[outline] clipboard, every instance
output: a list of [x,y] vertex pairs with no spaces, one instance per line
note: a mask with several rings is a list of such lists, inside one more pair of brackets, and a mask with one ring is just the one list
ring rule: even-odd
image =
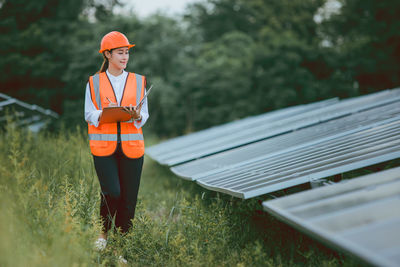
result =
[[[99,123],[109,123],[122,122],[131,120],[131,116],[130,115],[125,109],[125,107],[121,106],[114,106],[112,107],[107,107],[103,108],[103,110]],[[145,94],[142,99],[136,107],[143,104],[144,100],[149,94],[153,86],[152,84],[149,89]]]
[[142,105],[145,99],[149,94],[153,86],[152,84],[147,92],[146,90],[146,92],[142,99],[137,106]]
[[118,122],[129,121],[131,118],[130,114],[123,108],[125,107],[117,106],[115,107],[107,107],[103,108],[103,110],[99,123],[111,123]]

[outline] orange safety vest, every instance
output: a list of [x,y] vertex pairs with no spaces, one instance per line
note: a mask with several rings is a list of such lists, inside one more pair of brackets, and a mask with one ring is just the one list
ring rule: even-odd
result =
[[[121,141],[122,150],[125,155],[130,158],[138,158],[144,155],[144,145],[142,129],[141,128],[137,129],[132,120],[127,122],[101,123],[96,127],[92,125],[88,124],[89,143],[90,143],[91,153],[96,156],[107,156],[111,155],[116,151],[117,145],[117,141]],[[117,104],[117,100],[114,90],[106,72],[101,73],[90,76],[89,81],[92,102],[99,111],[103,107],[107,107],[109,102],[107,98]],[[133,73],[128,73],[121,101],[121,106],[129,106],[130,103],[135,106],[143,98],[146,81],[145,76],[140,75]]]

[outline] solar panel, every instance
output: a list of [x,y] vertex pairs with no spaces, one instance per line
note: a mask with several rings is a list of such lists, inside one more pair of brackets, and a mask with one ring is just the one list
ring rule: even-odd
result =
[[210,128],[186,135],[177,137],[163,142],[154,146],[152,146],[146,149],[146,154],[158,161],[165,154],[171,153],[171,149],[176,150],[182,149],[208,141],[210,139],[217,138],[244,128],[250,128],[255,127],[260,124],[266,123],[292,116],[299,112],[302,112],[313,109],[317,109],[338,102],[338,98],[331,99],[305,105],[301,105],[278,110],[255,116],[248,117],[243,119],[216,126]]
[[36,105],[31,105],[16,99],[4,94],[0,93],[0,98],[5,99],[0,102],[0,123],[4,123],[7,122],[7,115],[4,111],[8,108],[12,107],[13,114],[17,119],[13,121],[13,125],[20,126],[24,125],[27,126],[29,130],[33,132],[37,132],[47,124],[49,117],[57,118],[60,116],[51,110],[45,109]]
[[273,157],[292,151],[328,140],[376,126],[390,119],[400,115],[400,100],[383,106],[376,107],[368,110],[332,120],[268,139],[213,155],[172,167],[171,170],[176,174],[186,179],[195,180],[228,170],[234,167],[238,164],[244,165],[257,160],[266,156]]
[[[393,89],[365,96],[343,100],[334,104],[322,106],[316,109],[300,110],[282,118],[270,117],[266,120],[262,121],[257,121],[252,124],[244,127],[238,121],[236,124],[237,130],[233,130],[228,128],[219,128],[217,135],[210,135],[209,132],[198,133],[194,135],[193,142],[177,144],[180,140],[172,140],[167,147],[168,149],[164,146],[164,150],[158,154],[152,152],[158,149],[156,144],[155,148],[150,148],[149,155],[161,163],[171,166],[240,146],[309,126],[325,121],[337,118],[385,104],[393,102],[400,99],[400,89]],[[188,140],[190,135],[187,135]]]
[[237,164],[227,170],[197,179],[197,183],[206,188],[246,199],[286,188],[355,169],[394,159],[400,157],[400,116],[396,116],[379,125],[360,131],[353,132],[333,139],[306,146],[277,155],[269,154],[249,162]]
[[345,181],[335,184],[303,192],[277,199],[263,202],[264,210],[276,216],[283,221],[330,245],[344,250],[373,265],[380,266],[400,266],[400,168],[394,168],[388,170]]
[[7,100],[1,101],[0,102],[0,111],[1,111],[6,107],[10,106],[11,105],[16,105],[17,107],[21,107],[31,111],[34,111],[40,114],[53,117],[54,118],[58,118],[59,116],[58,114],[50,110],[46,109],[43,108],[36,105],[32,105],[16,99],[4,94],[0,93],[0,97],[5,99]]

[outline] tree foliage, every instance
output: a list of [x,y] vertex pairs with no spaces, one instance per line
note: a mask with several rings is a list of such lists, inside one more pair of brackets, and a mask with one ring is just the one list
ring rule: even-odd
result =
[[0,11],[0,32],[0,47],[1,55],[0,68],[4,71],[0,72],[0,86],[2,91],[27,101],[44,105],[60,113],[63,99],[62,93],[65,83],[62,79],[63,74],[68,66],[69,56],[71,52],[69,38],[72,34],[73,26],[72,22],[76,21],[83,8],[83,1],[79,0],[63,1],[51,1],[47,0],[29,1],[14,0],[3,2]]
[[399,86],[400,33],[400,4],[393,0],[386,1],[368,0],[341,0],[340,11],[318,24],[313,17],[324,7],[326,0],[206,0],[190,5],[183,17],[173,17],[157,14],[141,19],[134,13],[122,15],[113,13],[114,7],[123,5],[117,0],[73,0],[69,1],[45,0],[32,1],[8,0],[0,3],[0,51],[2,58],[0,80],[1,91],[29,102],[52,108],[62,114],[62,122],[69,125],[79,123],[84,125],[83,110],[84,91],[88,78],[100,68],[102,57],[98,52],[101,36],[113,30],[121,31],[136,45],[131,51],[131,57],[127,70],[145,75],[155,88],[149,99],[150,117],[147,129],[161,136],[170,136],[197,130],[252,115],[297,104],[307,103],[333,97],[348,97]]
[[370,0],[363,1],[359,0],[347,0],[342,2],[341,12],[335,15],[329,20],[323,23],[323,31],[326,37],[335,49],[334,55],[336,59],[332,65],[333,68],[343,70],[351,79],[357,83],[361,93],[366,93],[389,88],[394,88],[400,84],[400,13],[400,2],[393,0],[384,1]]

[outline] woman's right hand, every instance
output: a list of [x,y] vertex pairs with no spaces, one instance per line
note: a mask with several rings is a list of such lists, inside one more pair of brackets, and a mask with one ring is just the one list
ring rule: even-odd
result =
[[141,106],[137,107],[135,107],[130,104],[130,106],[128,107],[124,107],[125,111],[129,113],[132,119],[133,118],[135,120],[139,120],[141,117],[140,113],[141,109]]

